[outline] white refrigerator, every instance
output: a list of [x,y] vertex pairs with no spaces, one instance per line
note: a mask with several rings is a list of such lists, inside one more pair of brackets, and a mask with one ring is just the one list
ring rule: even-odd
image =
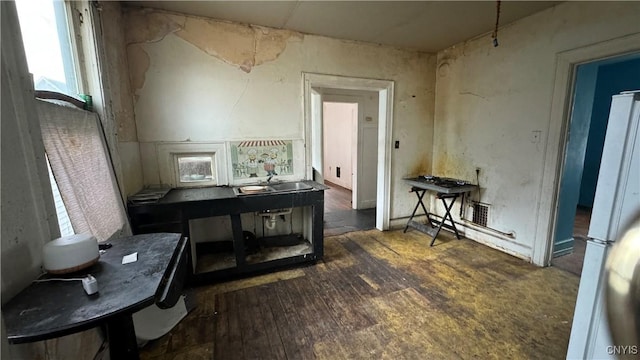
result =
[[594,201],[583,267],[574,314],[573,322],[567,355],[567,359],[616,359],[615,351],[609,330],[604,299],[606,282],[605,273],[605,262],[614,242],[619,239],[638,213],[640,206],[640,91],[632,91],[613,96]]

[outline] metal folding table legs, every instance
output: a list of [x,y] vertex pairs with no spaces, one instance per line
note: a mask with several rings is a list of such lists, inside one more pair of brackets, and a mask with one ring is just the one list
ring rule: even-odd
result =
[[[427,210],[422,200],[427,190],[414,187],[412,187],[411,192],[415,192],[418,199],[418,201],[405,227],[404,232],[410,227],[432,236],[432,240],[429,246],[433,246],[438,235],[442,227],[453,230],[457,239],[461,239],[450,212],[456,200],[460,194],[458,193],[450,194],[438,193],[437,196],[443,203],[445,210],[445,214],[441,221],[435,220]],[[423,224],[415,221],[413,219],[419,207],[421,206],[427,218],[427,224]],[[450,203],[447,203],[446,199],[450,199]],[[446,225],[445,220],[450,223]]]

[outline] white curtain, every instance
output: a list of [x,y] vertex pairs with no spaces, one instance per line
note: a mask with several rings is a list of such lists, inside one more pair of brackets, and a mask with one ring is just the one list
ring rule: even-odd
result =
[[125,236],[131,234],[127,218],[117,185],[97,114],[84,110],[43,101],[37,101],[44,146],[56,181],[73,227],[76,233],[90,233],[100,241],[105,241],[113,237]]

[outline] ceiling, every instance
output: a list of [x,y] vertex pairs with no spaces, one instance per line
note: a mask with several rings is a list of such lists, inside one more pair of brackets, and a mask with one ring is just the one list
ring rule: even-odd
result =
[[[289,29],[308,34],[322,35],[334,38],[363,41],[419,50],[427,52],[436,52],[468,39],[493,31],[496,19],[496,1],[490,1],[123,1],[124,5],[149,7],[211,18],[283,29]],[[502,1],[500,15],[501,26],[558,4],[560,1]]]

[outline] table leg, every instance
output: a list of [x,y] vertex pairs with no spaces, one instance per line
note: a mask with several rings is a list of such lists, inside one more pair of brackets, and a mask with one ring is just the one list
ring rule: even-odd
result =
[[426,190],[421,190],[413,188],[411,191],[416,193],[417,198],[418,196],[418,201],[414,208],[414,209],[403,231],[405,234],[412,220],[416,213],[419,206],[421,206],[431,225],[431,220],[427,211],[422,201],[423,198],[426,192]]
[[[442,219],[439,223],[436,231],[431,242],[430,246],[432,246],[435,242],[437,234],[440,232],[441,228],[445,225],[445,221],[449,220],[451,224],[450,226],[454,231],[458,240],[460,237],[450,212],[454,203],[458,196],[457,194],[450,195],[438,194],[438,197],[442,200],[445,210],[445,214]],[[452,199],[448,205],[445,200],[448,198]]]
[[[457,239],[460,239],[460,235],[457,230],[454,220],[450,212],[458,196],[456,195],[457,196],[453,196],[441,197],[441,199],[445,208],[445,214],[442,222],[444,223],[445,220],[449,219],[452,229],[453,229]],[[451,198],[451,201],[448,206],[445,200],[447,198]]]
[[135,360],[139,360],[139,356],[134,326],[132,316],[131,314],[122,314],[111,318],[106,325],[107,337],[109,344],[110,359]]
[[230,214],[231,219],[233,238],[234,250],[236,258],[236,264],[238,268],[244,270],[246,263],[246,259],[244,239],[241,218],[240,214]]
[[[432,240],[429,246],[433,246],[438,235],[443,226],[449,228],[454,231],[457,239],[460,239],[461,237],[455,225],[454,219],[451,214],[451,210],[456,200],[461,195],[458,193],[451,194],[443,193],[438,193],[437,196],[443,203],[445,210],[445,214],[441,221],[433,220],[430,214],[427,210],[422,200],[426,192],[426,190],[413,187],[410,192],[416,192],[416,196],[418,197],[418,201],[404,229],[405,234],[409,227],[412,227],[431,236]],[[413,219],[419,207],[421,206],[428,220],[429,226],[413,221]],[[452,199],[448,204],[446,199]],[[445,221],[449,221],[450,225],[445,223]]]
[[324,255],[324,238],[323,234],[324,220],[324,196],[320,196],[318,200],[314,201],[312,208],[312,243],[317,260],[318,259],[322,259]]

